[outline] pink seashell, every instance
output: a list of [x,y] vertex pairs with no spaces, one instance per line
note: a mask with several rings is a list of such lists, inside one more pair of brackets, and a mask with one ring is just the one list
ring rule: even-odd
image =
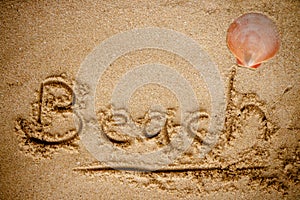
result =
[[279,49],[280,43],[279,35],[276,27],[272,20],[266,16],[262,14],[256,13],[249,13],[241,16],[236,19],[230,26],[227,33],[227,43],[230,50],[234,55],[237,59],[237,64],[241,66],[247,67],[256,68],[263,62],[273,57]]

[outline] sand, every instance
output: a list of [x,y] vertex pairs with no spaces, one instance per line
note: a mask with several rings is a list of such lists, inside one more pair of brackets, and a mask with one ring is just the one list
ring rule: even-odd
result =
[[[0,176],[1,180],[0,199],[201,199],[300,199],[299,179],[300,103],[299,33],[300,1],[207,1],[117,1],[52,2],[46,1],[6,1],[0,3],[1,59],[0,110],[2,119],[1,124]],[[141,49],[124,54],[109,65],[95,86],[94,121],[76,114],[75,110],[85,108],[85,100],[72,96],[74,91],[79,92],[81,97],[92,95],[87,86],[78,82],[79,71],[88,64],[83,64],[101,43],[111,37],[137,28],[144,29],[150,26],[180,32],[197,43],[219,73],[223,85],[214,86],[217,91],[224,91],[224,110],[218,111],[225,116],[214,116],[214,101],[223,101],[214,96],[206,81],[208,77],[201,77],[196,69],[185,58],[162,49]],[[161,150],[175,140],[181,129],[181,111],[188,107],[181,108],[175,93],[158,84],[148,84],[137,89],[129,99],[127,111],[118,110],[120,118],[114,118],[114,110],[110,103],[114,89],[125,74],[134,73],[135,68],[149,63],[157,63],[171,68],[188,81],[199,103],[199,110],[190,113],[188,120],[200,119],[200,126],[191,128],[193,137],[187,149],[170,163],[153,171],[140,171],[140,167],[152,162],[129,162],[136,158],[129,156]],[[280,34],[281,46],[277,55],[254,71],[237,66],[235,59],[226,46],[226,31],[235,18],[247,12],[257,12],[265,14],[275,22]],[[128,160],[113,158],[108,162],[99,162],[87,147],[85,133],[87,124],[98,125],[106,134],[105,141],[109,141],[112,149],[122,149],[129,154]],[[206,138],[209,134],[209,122],[215,119],[222,119],[222,129],[218,133],[218,141],[213,142],[209,152],[201,157],[202,147],[208,146]],[[92,72],[84,78],[91,80],[97,74]],[[169,72],[162,80],[174,80]],[[141,130],[145,130],[147,136],[139,137]],[[125,119],[126,126],[121,129],[115,123],[122,125]],[[140,79],[136,74],[132,83]],[[159,103],[165,110],[160,107],[151,106]],[[133,135],[123,134],[129,130]],[[206,68],[202,73],[211,73]],[[139,128],[132,132],[134,126]],[[135,40],[129,40],[132,45]],[[116,150],[112,155],[118,155]],[[149,78],[155,79],[158,75]]]

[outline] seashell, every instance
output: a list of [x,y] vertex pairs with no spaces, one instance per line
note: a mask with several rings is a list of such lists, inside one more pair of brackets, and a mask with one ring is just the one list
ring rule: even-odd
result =
[[279,35],[276,27],[272,20],[266,16],[262,14],[258,13],[249,13],[241,16],[236,19],[229,27],[227,34],[227,44],[230,50],[234,55],[237,59],[237,64],[241,66],[253,68],[257,68],[262,62],[266,61],[274,56],[279,49],[280,43]]

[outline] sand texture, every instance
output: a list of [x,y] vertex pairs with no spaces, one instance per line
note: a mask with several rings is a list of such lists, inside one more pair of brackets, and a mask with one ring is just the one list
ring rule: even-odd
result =
[[[98,1],[0,1],[0,14],[1,49],[0,58],[1,71],[0,96],[1,132],[0,169],[0,199],[220,199],[300,199],[299,173],[300,161],[300,1],[294,0],[215,1],[205,0],[198,1],[180,0],[149,1],[129,0],[124,1],[106,0]],[[238,66],[226,43],[226,34],[229,26],[238,16],[250,12],[263,13],[273,20],[279,30],[281,45],[277,55],[256,69],[252,70]],[[113,45],[101,49],[99,45],[113,36],[124,33],[132,34],[134,29],[144,30],[151,27],[158,31],[156,35],[138,35],[134,38],[120,40],[120,46],[138,45],[140,40],[155,47],[161,44],[147,39],[154,36],[159,41],[164,41],[165,48],[144,48],[124,53],[108,65],[99,78],[100,67],[86,74],[85,67],[98,66],[105,53],[115,57]],[[106,155],[107,162],[98,161],[86,144],[89,139],[87,132],[97,126],[104,133],[98,137],[109,144],[112,151]],[[128,95],[124,90],[146,80],[151,83],[136,88],[128,99],[126,110],[120,95]],[[190,143],[182,143],[180,134],[186,123],[191,133]],[[201,76],[188,58],[197,60],[195,53],[202,57]],[[189,38],[202,48],[198,54],[188,42],[180,43],[182,38]],[[196,111],[186,96],[192,91],[198,103]],[[158,156],[143,160],[148,152],[161,152],[165,152],[166,157]],[[159,35],[159,30],[174,31],[174,40],[171,33],[166,37]],[[170,161],[162,167],[158,164],[150,164],[155,160]],[[117,149],[127,152],[129,156],[120,158]],[[114,97],[120,106],[115,110],[116,105],[110,102]],[[84,118],[76,109],[88,111]],[[94,104],[85,103],[94,94]],[[218,131],[218,138],[215,142],[211,136]],[[183,110],[189,111],[188,116],[183,119]],[[215,78],[211,65],[220,76]],[[214,129],[210,129],[213,120],[217,121]],[[88,85],[96,79],[95,88]],[[141,155],[141,161],[133,162],[139,158],[133,155]],[[156,83],[161,80],[168,88]],[[181,149],[181,145],[188,145],[187,149]],[[182,153],[173,159],[177,151]],[[169,52],[166,48],[180,53]],[[180,91],[174,93],[171,88]],[[86,84],[79,80],[86,80]]]

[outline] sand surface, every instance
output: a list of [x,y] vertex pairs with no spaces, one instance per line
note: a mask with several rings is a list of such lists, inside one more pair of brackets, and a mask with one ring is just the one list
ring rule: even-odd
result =
[[[0,18],[1,46],[0,61],[1,65],[0,102],[1,123],[0,152],[0,199],[201,199],[300,199],[299,175],[300,157],[299,147],[300,137],[300,43],[299,38],[300,26],[300,2],[291,0],[275,1],[264,0],[246,1],[232,0],[228,1],[216,0],[189,1],[185,0],[171,1],[113,1],[54,2],[48,1],[1,1],[0,6]],[[113,158],[125,166],[129,166],[130,170],[120,170],[112,168],[108,163],[98,161],[87,148],[79,134],[85,130],[82,124],[90,122],[99,126],[105,133],[112,146],[130,153],[142,153],[161,150],[173,140],[181,129],[180,121],[183,108],[173,92],[158,84],[148,84],[138,88],[129,99],[127,111],[121,116],[128,115],[126,119],[129,131],[132,126],[144,127],[149,137],[136,138],[125,134],[118,127],[115,118],[110,102],[112,98],[112,92],[127,71],[134,72],[135,66],[142,66],[148,63],[158,63],[176,70],[190,85],[199,103],[199,109],[190,115],[191,119],[199,119],[200,126],[193,130],[195,134],[191,145],[169,165],[152,172],[142,172],[134,170],[135,164]],[[142,28],[156,27],[179,32],[194,40],[210,59],[220,75],[223,85],[216,86],[216,90],[224,91],[224,118],[218,140],[209,153],[200,159],[201,147],[206,145],[205,138],[209,133],[208,128],[211,120],[222,118],[213,116],[216,97],[207,84],[206,77],[199,76],[198,72],[185,58],[162,49],[142,49],[126,53],[109,65],[96,84],[94,110],[97,120],[90,121],[74,114],[74,85],[80,86],[78,90],[82,96],[90,94],[85,86],[77,82],[78,73],[93,50],[109,37],[134,29]],[[226,33],[229,26],[236,17],[248,12],[257,12],[265,14],[274,21],[278,28],[281,40],[281,47],[276,56],[255,70],[237,67],[235,59],[226,46]],[[158,113],[153,106],[158,104],[167,109]],[[139,80],[140,75],[134,75],[132,82]],[[86,79],[91,79],[96,75],[92,72]],[[153,116],[160,120],[155,123],[151,121]],[[173,78],[169,74],[161,79]]]

